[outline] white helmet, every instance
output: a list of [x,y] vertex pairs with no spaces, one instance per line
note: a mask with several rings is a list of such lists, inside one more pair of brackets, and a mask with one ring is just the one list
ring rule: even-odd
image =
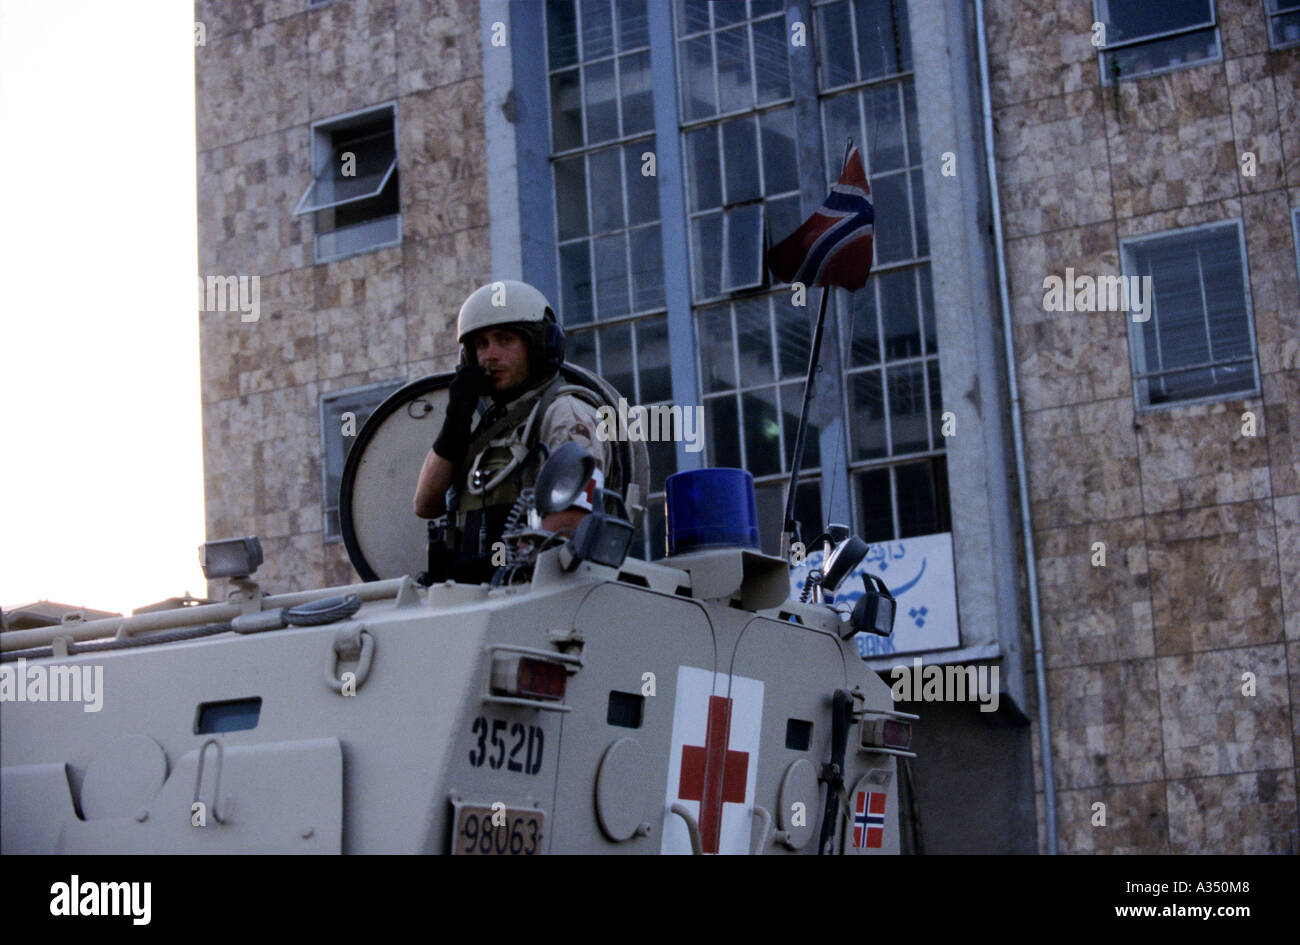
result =
[[535,369],[547,364],[554,371],[564,359],[564,334],[546,297],[535,287],[520,281],[504,280],[490,283],[475,290],[462,305],[457,320],[457,342],[462,346],[473,332],[492,326],[504,326],[517,329],[527,337]]

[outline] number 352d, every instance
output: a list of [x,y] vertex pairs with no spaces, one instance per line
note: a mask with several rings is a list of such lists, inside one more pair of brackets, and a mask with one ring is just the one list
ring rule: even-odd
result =
[[535,775],[541,770],[544,744],[544,730],[539,726],[477,716],[472,726],[473,746],[469,753],[470,765],[480,767],[485,763],[494,770],[504,768],[509,771]]

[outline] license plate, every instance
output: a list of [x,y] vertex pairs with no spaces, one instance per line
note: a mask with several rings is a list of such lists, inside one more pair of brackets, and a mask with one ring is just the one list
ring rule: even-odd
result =
[[468,804],[456,806],[456,826],[452,852],[461,855],[531,855],[541,851],[545,813],[538,809],[496,807]]

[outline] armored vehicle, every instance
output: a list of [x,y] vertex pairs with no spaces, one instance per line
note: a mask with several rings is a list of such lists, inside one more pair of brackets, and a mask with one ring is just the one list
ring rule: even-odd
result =
[[[620,443],[627,494],[609,497],[571,537],[541,531],[541,513],[566,506],[589,472],[591,459],[574,443],[556,451],[518,508],[492,584],[421,583],[428,532],[409,507],[414,476],[441,417],[449,374],[417,381],[390,397],[365,424],[349,456],[341,505],[348,550],[362,583],[268,596],[252,577],[262,555],[254,538],[209,543],[199,549],[208,577],[231,579],[227,601],[3,634],[0,673],[0,849],[6,852],[372,853],[898,853],[899,846],[898,756],[908,754],[912,717],[894,710],[888,687],[863,665],[852,642],[857,631],[890,632],[891,600],[867,589],[851,608],[830,598],[867,547],[841,530],[825,536],[826,568],[792,597],[788,561],[759,552],[751,479],[740,470],[695,470],[669,478],[667,556],[649,563],[627,554],[647,494],[644,444]],[[594,375],[565,365],[568,379],[610,393]]]

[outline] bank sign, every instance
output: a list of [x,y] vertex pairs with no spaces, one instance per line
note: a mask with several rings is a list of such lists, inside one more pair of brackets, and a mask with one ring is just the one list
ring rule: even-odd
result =
[[[954,648],[959,645],[951,533],[941,533],[873,544],[862,562],[842,583],[833,602],[853,604],[863,595],[863,572],[882,578],[897,602],[893,636],[888,638],[866,633],[857,634],[855,642],[862,658]],[[791,590],[797,600],[809,571],[822,565],[823,552],[819,550],[809,554],[803,565],[791,570]]]

